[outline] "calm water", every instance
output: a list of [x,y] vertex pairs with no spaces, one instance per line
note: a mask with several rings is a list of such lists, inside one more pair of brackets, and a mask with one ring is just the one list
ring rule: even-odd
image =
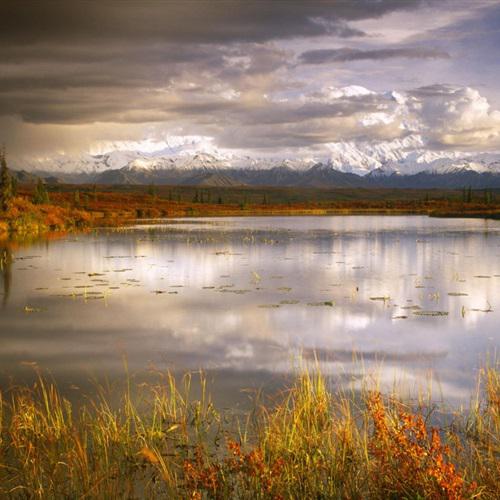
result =
[[[500,343],[500,223],[496,221],[375,216],[335,216],[327,217],[195,219],[169,221],[166,225],[144,226],[44,242],[13,251],[13,262],[3,270],[3,301],[0,305],[0,380],[4,386],[11,377],[21,381],[32,375],[32,363],[50,371],[56,379],[67,386],[81,384],[90,377],[115,377],[123,374],[123,355],[127,357],[130,371],[145,370],[149,365],[180,371],[201,368],[214,375],[219,399],[234,397],[242,388],[271,383],[291,371],[296,364],[318,358],[325,373],[339,375],[345,380],[360,380],[373,372],[387,387],[395,381],[411,389],[433,380],[434,395],[455,402],[468,400],[478,368]],[[353,351],[364,362],[353,362]]]

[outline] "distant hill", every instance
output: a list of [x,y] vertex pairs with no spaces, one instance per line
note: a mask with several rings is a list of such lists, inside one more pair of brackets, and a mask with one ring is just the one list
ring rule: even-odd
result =
[[483,188],[500,188],[500,173],[492,172],[478,172],[466,169],[458,169],[446,173],[422,172],[411,175],[392,174],[388,175],[368,175],[362,176],[353,173],[343,172],[320,163],[305,170],[298,170],[283,166],[266,169],[227,168],[223,170],[216,169],[196,168],[187,170],[171,169],[158,169],[146,172],[127,168],[106,171],[95,175],[89,175],[85,180],[81,175],[74,181],[102,184],[123,184],[134,185],[141,184],[211,186],[252,186],[354,188],[358,187],[397,188],[428,188],[451,189],[469,186],[476,189]]
[[468,170],[457,170],[445,173],[423,172],[411,175],[392,174],[386,175],[369,174],[364,176],[347,172],[343,172],[321,164],[317,164],[305,170],[296,170],[282,166],[264,170],[254,169],[226,169],[222,171],[216,169],[208,171],[204,168],[196,168],[188,170],[170,169],[145,172],[127,168],[114,169],[95,174],[80,173],[59,175],[51,172],[41,172],[31,173],[24,171],[12,171],[19,183],[34,184],[40,177],[48,184],[70,183],[77,184],[128,185],[174,185],[223,187],[242,186],[298,187],[327,188],[382,188],[455,189],[467,186],[475,189],[500,188],[500,174],[493,172],[479,172]]
[[75,158],[63,156],[30,162],[18,162],[16,175],[20,182],[34,182],[38,176],[50,183],[90,183],[114,185],[146,185],[253,186],[354,188],[358,187],[405,188],[460,188],[468,185],[474,188],[500,188],[500,153],[463,153],[451,151],[434,151],[424,148],[420,139],[410,136],[405,138],[373,146],[348,143],[335,143],[330,156],[321,160],[310,158],[285,159],[271,158],[255,158],[211,152],[191,151],[156,151],[151,153],[119,150],[97,155],[85,155]]

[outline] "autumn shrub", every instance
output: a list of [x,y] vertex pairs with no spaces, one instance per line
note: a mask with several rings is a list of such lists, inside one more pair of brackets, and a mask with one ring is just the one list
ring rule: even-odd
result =
[[438,428],[428,428],[421,414],[415,415],[399,408],[391,417],[379,393],[372,393],[368,399],[368,410],[373,423],[373,433],[370,438],[369,445],[372,492],[386,498],[407,498],[411,497],[459,499],[474,496],[478,487],[474,481],[469,484],[465,482],[463,473],[458,470],[452,462],[451,449],[443,445]]
[[31,202],[27,197],[19,196],[12,200],[9,206],[9,210],[3,213],[0,223],[6,232],[19,236],[25,236],[27,237],[45,234],[50,231],[66,231],[85,228],[89,226],[93,223],[93,218],[92,213],[70,206],[56,205],[39,201],[36,204]]
[[54,385],[40,377],[33,387],[16,387],[0,398],[0,498],[156,498],[235,499],[333,498],[496,499],[500,490],[499,451],[499,371],[497,366],[484,370],[483,381],[477,402],[468,412],[450,416],[450,421],[439,426],[430,423],[429,414],[395,398],[364,390],[360,392],[328,388],[328,380],[316,373],[300,374],[290,388],[241,418],[217,410],[211,402],[203,376],[200,381],[201,397],[192,400],[189,373],[179,382],[172,374],[160,375],[158,381],[138,385],[132,392],[130,378],[123,389],[96,387],[96,393],[77,408],[62,396]]

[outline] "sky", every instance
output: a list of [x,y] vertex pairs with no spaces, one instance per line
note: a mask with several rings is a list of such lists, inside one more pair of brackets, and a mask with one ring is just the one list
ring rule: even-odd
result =
[[415,135],[429,150],[487,152],[500,150],[500,0],[279,0],[92,1],[45,1],[1,0],[0,59],[0,139],[12,159],[103,152],[114,149],[159,149],[167,145],[190,143],[200,147],[256,156],[317,157],[328,151],[332,144],[343,142],[377,145]]

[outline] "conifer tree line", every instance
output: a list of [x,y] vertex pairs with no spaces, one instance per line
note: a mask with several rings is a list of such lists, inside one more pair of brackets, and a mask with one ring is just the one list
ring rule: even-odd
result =
[[[11,173],[7,165],[6,152],[4,148],[0,150],[0,211],[5,212],[9,210],[12,200],[17,194],[17,180]],[[47,204],[51,202],[44,182],[39,178],[37,182],[32,200],[34,204]]]
[[464,187],[463,190],[462,198],[464,202],[468,203],[472,202],[472,187],[470,186],[467,187],[469,188]]
[[9,170],[7,166],[6,155],[4,147],[0,152],[0,211],[4,211],[4,212],[8,210],[13,197],[15,196],[15,192],[17,188],[16,182],[11,175]]
[[49,195],[47,191],[46,187],[43,181],[39,178],[36,185],[35,190],[33,197],[33,200],[32,200],[34,204],[49,204],[50,202]]
[[[473,191],[471,186],[463,187],[462,196],[462,201],[470,204],[473,200]],[[490,204],[495,202],[495,196],[494,192],[490,189],[483,189],[483,202],[486,204]]]

